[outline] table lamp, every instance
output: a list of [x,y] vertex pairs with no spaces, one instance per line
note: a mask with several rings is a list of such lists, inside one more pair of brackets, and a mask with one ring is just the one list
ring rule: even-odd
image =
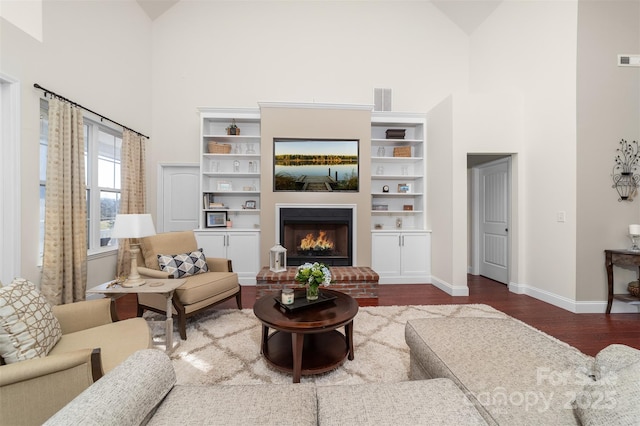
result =
[[632,242],[632,246],[630,250],[633,251],[640,251],[640,246],[638,245],[638,241],[640,238],[640,224],[633,224],[629,225],[629,234],[631,238]]
[[129,276],[122,284],[123,287],[136,287],[145,284],[145,280],[141,278],[138,272],[137,261],[137,255],[140,250],[140,245],[137,239],[157,234],[150,214],[117,214],[111,236],[111,238],[116,238],[123,239],[128,238],[133,240],[130,243],[130,248],[131,264]]

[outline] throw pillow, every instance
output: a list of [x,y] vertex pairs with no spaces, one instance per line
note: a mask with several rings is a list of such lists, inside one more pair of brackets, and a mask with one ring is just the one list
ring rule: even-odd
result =
[[640,351],[620,345],[611,345],[596,355],[595,363],[596,371],[596,380],[587,384],[584,389],[577,397],[574,403],[577,415],[583,425],[628,425],[635,424],[640,417],[640,404],[636,401],[640,400]]
[[13,281],[11,285],[0,288],[0,355],[7,364],[34,358],[46,356],[60,339],[62,335],[61,326],[53,314],[50,305],[43,295],[38,292],[34,284],[25,279],[18,278]]
[[157,255],[159,264],[162,271],[166,272],[176,278],[180,278],[206,272],[209,270],[206,262],[206,258],[203,252],[202,247],[196,251],[189,253],[173,255]]

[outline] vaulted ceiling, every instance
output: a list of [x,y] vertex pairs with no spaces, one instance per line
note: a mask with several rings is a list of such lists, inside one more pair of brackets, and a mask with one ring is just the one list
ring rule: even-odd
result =
[[[431,3],[435,6],[453,22],[469,35],[471,35],[479,25],[487,19],[500,4],[504,0],[432,0]],[[152,21],[160,16],[181,0],[136,0]]]

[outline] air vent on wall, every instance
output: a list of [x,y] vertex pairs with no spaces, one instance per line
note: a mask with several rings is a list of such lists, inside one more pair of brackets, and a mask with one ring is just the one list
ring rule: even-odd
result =
[[618,66],[640,67],[640,54],[629,55],[621,54],[619,55],[618,56]]

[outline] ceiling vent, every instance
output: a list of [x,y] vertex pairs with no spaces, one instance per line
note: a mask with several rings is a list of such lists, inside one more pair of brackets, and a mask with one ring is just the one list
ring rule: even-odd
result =
[[629,55],[621,54],[619,55],[618,56],[618,66],[640,67],[640,54]]

